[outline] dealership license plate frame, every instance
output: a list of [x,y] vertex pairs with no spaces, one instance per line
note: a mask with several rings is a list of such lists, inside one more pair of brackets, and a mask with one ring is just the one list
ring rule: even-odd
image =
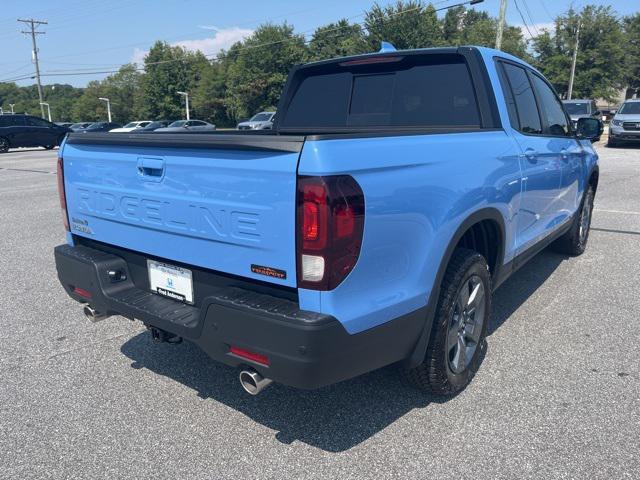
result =
[[155,293],[168,298],[188,304],[193,305],[194,301],[193,286],[193,275],[191,270],[151,259],[147,259],[147,267],[150,290]]

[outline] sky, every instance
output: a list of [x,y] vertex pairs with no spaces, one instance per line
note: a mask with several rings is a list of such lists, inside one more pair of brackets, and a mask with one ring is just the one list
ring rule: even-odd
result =
[[[0,81],[9,81],[35,72],[31,57],[31,37],[20,33],[27,26],[16,21],[19,17],[49,21],[47,25],[41,25],[39,30],[46,33],[37,36],[41,71],[43,84],[62,83],[83,86],[91,80],[104,78],[107,74],[94,74],[68,75],[69,71],[79,72],[116,70],[122,64],[142,61],[147,50],[157,39],[212,55],[247,36],[259,25],[266,22],[281,23],[285,21],[293,25],[298,33],[312,33],[316,27],[344,18],[360,23],[363,19],[363,12],[372,6],[375,0],[323,0],[319,2],[300,0],[96,0],[0,0]],[[640,0],[516,0],[532,33],[552,24],[554,16],[564,13],[572,5],[578,9],[586,4],[611,5],[620,16],[640,11]],[[508,0],[507,23],[523,27],[523,22],[513,0]],[[497,17],[500,0],[487,0],[473,7]],[[463,0],[432,0],[437,9],[456,4]],[[15,82],[22,86],[35,83],[31,78]],[[396,0],[377,0],[382,6]],[[525,39],[530,34],[524,29]]]

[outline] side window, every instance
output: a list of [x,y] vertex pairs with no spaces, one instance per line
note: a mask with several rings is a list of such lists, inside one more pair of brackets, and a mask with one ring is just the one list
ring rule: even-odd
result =
[[513,98],[515,102],[515,108],[517,112],[519,127],[519,131],[526,134],[543,134],[541,122],[532,88],[527,75],[524,69],[513,65],[505,63],[503,64]]
[[547,83],[538,76],[532,75],[534,85],[539,97],[541,109],[541,115],[545,124],[543,133],[546,135],[559,136],[568,136],[570,133],[568,122],[562,106],[555,93]]
[[51,125],[50,123],[43,119],[35,117],[27,117],[27,126],[46,127],[50,127]]

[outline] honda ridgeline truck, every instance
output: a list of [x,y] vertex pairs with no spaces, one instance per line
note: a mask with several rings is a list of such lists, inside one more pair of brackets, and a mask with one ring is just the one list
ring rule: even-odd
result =
[[68,241],[54,250],[60,284],[94,321],[116,314],[143,322],[157,341],[193,341],[215,360],[240,369],[240,381],[254,395],[272,381],[304,389],[325,386],[398,362],[418,387],[437,394],[452,395],[469,384],[483,356],[493,291],[527,260],[549,244],[573,256],[585,251],[599,172],[596,155],[589,140],[600,135],[597,119],[581,118],[575,131],[553,88],[535,68],[502,52],[483,48],[465,47],[390,51],[312,63],[294,68],[286,84],[272,131],[153,134],[69,134],[59,154],[57,179]]

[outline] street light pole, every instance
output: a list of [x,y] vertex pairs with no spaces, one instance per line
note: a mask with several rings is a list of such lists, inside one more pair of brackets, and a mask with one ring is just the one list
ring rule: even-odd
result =
[[107,105],[108,120],[111,124],[112,121],[110,105],[110,101],[108,98],[100,97],[99,96],[99,100],[104,101],[105,101]]
[[52,121],[51,116],[51,112],[49,103],[45,102],[40,102],[41,107],[42,106],[46,106],[47,107],[48,117],[49,122],[51,122]]
[[185,97],[186,118],[188,120],[190,120],[189,103],[189,96],[188,92],[177,91],[176,93],[180,95]]

